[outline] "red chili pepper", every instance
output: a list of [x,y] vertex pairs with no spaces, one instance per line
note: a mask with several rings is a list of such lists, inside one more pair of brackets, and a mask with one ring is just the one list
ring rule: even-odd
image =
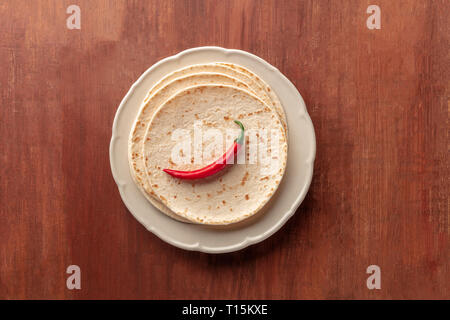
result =
[[223,156],[211,164],[203,168],[191,171],[183,171],[168,169],[163,169],[163,171],[169,174],[174,177],[182,179],[198,179],[207,177],[212,175],[222,170],[233,156],[238,153],[243,143],[244,135],[244,126],[240,121],[234,120],[234,122],[240,126],[241,132],[238,138],[234,141],[233,145],[229,148],[227,152],[222,155]]

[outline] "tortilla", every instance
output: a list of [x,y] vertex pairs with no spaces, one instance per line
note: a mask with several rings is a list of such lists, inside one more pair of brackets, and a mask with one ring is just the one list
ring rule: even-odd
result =
[[[287,137],[287,128],[284,111],[276,95],[264,81],[247,69],[230,63],[213,63],[209,64],[204,64],[194,65],[177,70],[166,76],[153,86],[144,100],[144,103],[140,110],[130,135],[129,144],[129,163],[132,176],[139,189],[152,204],[161,211],[169,216],[178,220],[186,222],[187,220],[175,214],[164,205],[155,195],[151,187],[147,182],[145,177],[142,153],[143,139],[143,135],[153,114],[170,94],[183,89],[185,87],[193,84],[212,83],[231,85],[237,85],[214,75],[218,74],[223,76],[228,75],[241,82],[237,87],[242,87],[242,82],[245,84],[243,88],[256,95],[276,111],[279,118],[283,125]],[[196,76],[203,73],[203,78],[196,82],[192,79],[184,79],[190,76]],[[208,76],[204,73],[210,73],[210,82],[204,78]],[[182,78],[184,81],[174,81]]]
[[[143,152],[147,179],[154,193],[171,211],[192,222],[204,224],[225,225],[243,220],[257,213],[273,195],[280,183],[285,170],[287,158],[287,142],[284,128],[276,112],[256,96],[248,91],[235,86],[215,85],[196,85],[180,91],[160,106],[152,118],[145,135]],[[173,161],[173,151],[178,142],[173,140],[172,134],[175,129],[192,129],[198,121],[203,125],[223,132],[227,129],[236,129],[233,119],[237,119],[244,124],[247,134],[255,130],[266,129],[275,133],[275,138],[270,139],[269,154],[269,163],[259,160],[252,165],[247,158],[244,164],[239,163],[228,166],[216,175],[204,179],[192,180],[176,179],[162,171],[163,168],[182,170],[195,170],[212,162],[218,155],[212,154],[200,163],[195,163],[192,158],[190,163],[178,164]],[[257,138],[257,147],[261,148],[265,139],[262,135]],[[224,150],[231,146],[224,143]],[[246,158],[250,155],[245,149]],[[273,153],[276,148],[279,153]],[[237,134],[229,138],[236,138]]]

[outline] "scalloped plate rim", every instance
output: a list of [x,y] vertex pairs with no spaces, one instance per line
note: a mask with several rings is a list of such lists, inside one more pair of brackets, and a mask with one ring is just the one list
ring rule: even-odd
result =
[[[227,49],[215,46],[206,46],[202,47],[191,48],[160,60],[147,69],[130,88],[125,96],[120,103],[115,115],[112,128],[112,135],[109,148],[110,164],[113,177],[118,187],[122,199],[125,205],[130,212],[146,229],[154,234],[162,240],[174,246],[185,250],[202,252],[207,253],[226,253],[241,250],[251,245],[261,242],[269,237],[279,230],[293,215],[304,199],[309,189],[312,180],[313,168],[316,152],[316,141],[314,129],[311,119],[307,111],[306,106],[302,97],[292,82],[275,67],[256,55],[237,49]],[[284,83],[288,85],[290,90],[295,92],[299,99],[302,109],[297,116],[305,119],[310,127],[312,136],[310,153],[304,164],[308,169],[308,174],[306,180],[300,193],[290,207],[273,226],[257,236],[246,236],[240,241],[232,245],[219,247],[215,247],[202,244],[198,241],[193,244],[184,243],[174,239],[166,232],[144,222],[142,218],[136,212],[125,193],[127,183],[122,181],[115,162],[115,145],[120,138],[117,130],[121,116],[126,104],[134,92],[153,71],[163,65],[172,61],[176,61],[189,54],[195,54],[203,51],[216,51],[228,56],[231,54],[243,55],[256,61],[278,76]],[[227,62],[236,63],[236,62],[222,60],[221,62]],[[127,174],[130,174],[127,166]],[[183,223],[174,220],[175,223]],[[289,153],[288,155],[288,166],[289,164]],[[240,64],[246,67],[245,63]],[[125,138],[128,140],[128,133]]]

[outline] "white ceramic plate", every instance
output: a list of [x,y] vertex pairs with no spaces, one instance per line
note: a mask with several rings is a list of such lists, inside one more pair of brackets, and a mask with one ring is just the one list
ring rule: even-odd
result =
[[[125,204],[134,217],[150,231],[163,240],[179,248],[210,253],[222,253],[236,251],[266,239],[280,229],[295,212],[303,200],[308,190],[312,177],[316,146],[314,129],[303,99],[293,84],[277,69],[257,56],[238,50],[230,50],[218,47],[200,47],[186,50],[174,56],[163,59],[148,69],[132,86],[122,101],[115,116],[110,145],[110,160],[112,173]],[[258,75],[274,89],[284,106],[288,123],[289,136],[287,168],[283,179],[276,194],[262,212],[244,222],[226,227],[205,226],[178,222],[162,213],[150,204],[141,193],[133,181],[129,169],[127,151],[128,136],[142,102],[150,88],[165,75],[188,65],[212,62],[229,62],[244,66]]]

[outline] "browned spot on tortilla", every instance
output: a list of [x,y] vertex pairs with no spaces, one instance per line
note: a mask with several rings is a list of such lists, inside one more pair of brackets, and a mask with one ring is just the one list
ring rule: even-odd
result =
[[160,195],[161,196],[159,196],[162,201],[166,202],[167,201],[166,198]]
[[238,117],[238,119],[243,119],[244,117],[243,113],[242,115],[241,113]]
[[219,182],[222,182],[224,180],[221,178],[219,178]]
[[224,201],[223,199],[222,202],[225,206],[226,202],[225,199]]
[[211,196],[211,194],[207,193],[207,197],[210,198]]
[[269,179],[269,176],[264,176],[266,177],[260,178],[260,181],[267,180]]
[[187,201],[190,201],[193,200],[187,197],[185,197],[186,202]]
[[186,94],[190,94],[190,90],[188,90],[187,89]]
[[195,183],[192,183],[191,186],[194,187],[195,187]]
[[201,196],[199,195],[197,195],[197,198],[201,198]]
[[171,135],[171,133],[173,132],[169,131],[168,130],[167,135]]
[[159,166],[156,167],[158,168],[156,169],[161,170],[161,167]]
[[158,185],[157,184],[153,184],[152,187],[154,188],[158,188]]
[[267,91],[270,92],[271,91],[270,87],[267,87]]
[[253,115],[253,112],[251,112],[246,115],[251,116]]
[[241,185],[244,186],[246,181],[247,181],[249,174],[247,170],[244,176],[241,181]]
[[224,120],[228,121],[231,119],[227,116],[224,116]]
[[246,201],[247,200],[249,200],[249,195],[247,193],[245,196]]
[[175,195],[172,197],[175,199],[178,197]]
[[135,137],[137,138],[133,139],[133,142],[137,142],[141,139],[139,137]]
[[151,138],[147,137],[146,141],[150,141],[150,139]]
[[269,107],[264,107],[264,111],[266,112],[270,112],[271,111]]
[[212,122],[204,121],[203,119],[203,123],[205,126],[212,127],[217,127],[217,125]]
[[217,194],[222,194],[223,192],[223,190],[219,190],[218,192],[217,190]]
[[191,163],[194,163],[194,157],[191,157]]

